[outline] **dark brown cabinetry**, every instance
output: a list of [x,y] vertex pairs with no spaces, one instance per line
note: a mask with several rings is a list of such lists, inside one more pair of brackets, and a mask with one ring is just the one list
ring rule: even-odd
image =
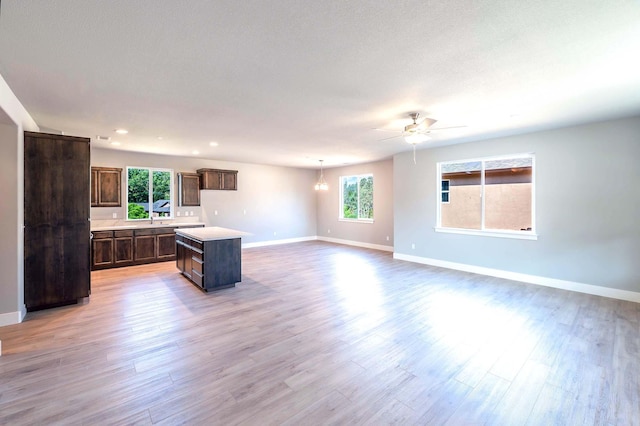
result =
[[92,167],[91,170],[91,207],[121,207],[121,176],[122,168]]
[[178,173],[178,182],[179,206],[200,206],[200,175],[193,173]]
[[241,238],[204,241],[200,241],[181,235],[176,235],[176,242],[177,248],[176,265],[183,275],[198,287],[205,291],[215,290],[234,287],[236,283],[241,281]]
[[200,188],[207,190],[237,190],[237,176],[238,172],[234,170],[206,169],[200,169],[196,171],[200,176]]
[[114,231],[114,265],[119,266],[127,266],[133,263],[134,244],[133,239],[133,231],[128,230],[126,231]]
[[135,263],[150,263],[160,261],[175,260],[175,228],[159,228],[139,229],[134,231],[135,237]]
[[89,220],[90,190],[90,139],[59,135],[24,132],[24,300],[28,311],[75,303],[80,299],[88,297],[90,292],[90,224]]
[[123,230],[115,230],[93,231],[91,247],[92,251],[91,258],[91,269],[94,270],[166,261],[176,260],[176,242],[175,227],[158,227],[156,228],[146,228]]
[[127,266],[133,264],[133,230],[124,230],[122,231],[96,231],[92,232],[91,254],[91,270],[110,268],[117,266]]

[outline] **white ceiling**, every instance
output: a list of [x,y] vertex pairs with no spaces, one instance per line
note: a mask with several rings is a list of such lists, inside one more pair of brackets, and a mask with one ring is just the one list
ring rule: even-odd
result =
[[[420,148],[640,114],[640,2],[629,0],[558,0],[420,1],[357,0],[348,1],[102,0],[2,0],[0,12],[0,73],[41,128],[94,138],[93,146],[116,148],[108,142],[95,140],[97,134],[122,142],[118,149],[187,156],[197,149],[202,157],[234,161],[317,168],[319,158],[328,166],[379,160],[412,148],[401,139],[379,140],[395,134],[372,129],[386,128],[400,131],[410,111],[439,120],[434,127],[468,126],[439,132]],[[113,130],[126,127],[130,134],[120,137]]]

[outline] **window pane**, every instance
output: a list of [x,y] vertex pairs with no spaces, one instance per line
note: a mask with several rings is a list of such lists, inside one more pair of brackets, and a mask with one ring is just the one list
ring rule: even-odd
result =
[[532,194],[532,158],[515,158],[513,159],[493,160],[485,162],[485,228],[503,230],[530,230],[532,225],[532,212],[531,208]]
[[352,218],[356,219],[358,216],[358,199],[357,176],[352,176],[348,177],[343,177],[343,218]]
[[367,177],[362,177],[360,180],[360,189],[359,198],[360,203],[359,216],[360,219],[373,219],[373,179],[372,175]]
[[450,180],[442,180],[441,189],[443,191],[449,191]]
[[141,219],[149,217],[149,169],[128,168],[128,219]]
[[[481,176],[482,164],[478,161],[471,162],[446,163],[441,165],[441,180],[448,180],[448,203],[441,203],[441,226],[444,227],[468,229],[481,229],[482,224],[481,181]],[[445,197],[444,192],[442,202]]]
[[171,217],[171,195],[170,191],[171,187],[170,183],[171,181],[171,173],[167,171],[153,171],[153,213],[154,217]]

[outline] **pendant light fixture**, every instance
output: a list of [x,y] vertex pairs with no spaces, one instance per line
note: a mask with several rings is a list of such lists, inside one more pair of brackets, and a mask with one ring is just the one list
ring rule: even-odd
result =
[[324,191],[328,190],[328,184],[325,182],[323,174],[323,160],[319,160],[321,168],[321,172],[319,181],[316,183],[315,188],[316,191],[320,190]]

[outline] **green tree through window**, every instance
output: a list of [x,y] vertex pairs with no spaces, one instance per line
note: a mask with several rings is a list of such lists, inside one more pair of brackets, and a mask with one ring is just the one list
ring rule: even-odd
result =
[[341,177],[341,218],[345,219],[364,220],[373,220],[373,176],[369,174],[367,175],[345,176]]
[[172,217],[173,206],[172,201],[172,179],[173,171],[162,169],[141,168],[127,167],[127,191],[128,219],[144,219],[148,218],[152,215],[155,217]]

